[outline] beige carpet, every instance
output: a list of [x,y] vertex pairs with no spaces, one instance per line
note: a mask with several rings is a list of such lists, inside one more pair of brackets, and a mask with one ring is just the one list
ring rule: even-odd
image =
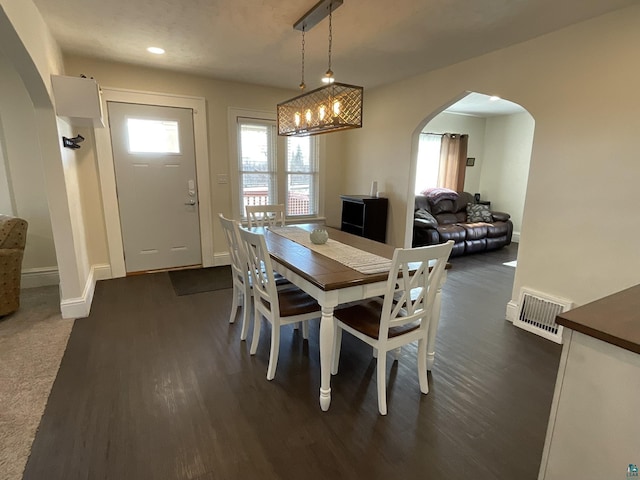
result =
[[61,318],[59,311],[59,295],[57,286],[23,289],[21,299],[21,307],[19,311],[11,315],[0,317],[0,480],[20,480],[22,476],[38,426],[59,367],[74,321]]

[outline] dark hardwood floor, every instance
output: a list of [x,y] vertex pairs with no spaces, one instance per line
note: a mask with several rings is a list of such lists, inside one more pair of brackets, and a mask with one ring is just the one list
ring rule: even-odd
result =
[[231,289],[178,297],[174,294],[167,272],[98,282],[90,317],[76,321],[25,471],[24,479],[70,480],[87,479],[341,479],[537,479],[561,347],[517,328],[503,319],[510,296],[515,269],[501,264],[516,257],[516,245],[500,251],[453,259],[444,293],[435,367],[429,377],[430,395],[420,395],[415,360],[416,348],[405,348],[400,361],[388,367],[388,416],[378,415],[374,364],[369,347],[345,334],[339,374],[332,379],[332,406],[325,414],[318,405],[319,385],[318,323],[312,325],[310,342],[304,342],[299,333],[285,326],[276,376],[272,383],[266,380],[270,329],[265,327],[257,355],[250,357],[247,342],[239,342],[240,324],[228,325]]

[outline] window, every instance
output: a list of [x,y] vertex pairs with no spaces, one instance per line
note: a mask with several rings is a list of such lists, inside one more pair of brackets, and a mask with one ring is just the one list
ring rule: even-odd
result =
[[316,202],[317,197],[318,169],[317,155],[314,138],[306,137],[287,137],[286,156],[287,193],[286,212],[288,216],[307,216],[317,213]]
[[438,186],[438,180],[440,164],[440,152],[442,140],[442,135],[425,133],[421,133],[419,137],[419,145],[416,170],[415,194],[419,194],[426,189]]
[[240,199],[241,217],[245,216],[245,206],[250,205],[260,205],[277,203],[275,143],[276,131],[273,122],[263,122],[251,119],[243,119],[238,123],[239,137],[239,163],[238,167],[240,191]]
[[287,217],[297,217],[314,216],[318,214],[319,168],[317,140],[312,137],[278,137],[276,131],[276,123],[271,120],[237,117],[238,146],[238,174],[239,196],[238,208],[241,218],[246,218],[246,205],[255,205],[285,203]]
[[127,118],[127,123],[128,143],[129,153],[172,153],[176,154],[180,153],[180,148],[178,122],[176,121],[155,120]]

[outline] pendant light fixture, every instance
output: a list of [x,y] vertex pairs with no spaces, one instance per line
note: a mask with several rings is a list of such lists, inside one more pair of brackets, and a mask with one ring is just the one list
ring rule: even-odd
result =
[[342,4],[344,0],[320,0],[316,5],[294,24],[294,29],[302,31],[302,80],[299,88],[304,91],[306,87],[304,80],[305,33],[327,16],[329,16],[329,29],[328,68],[322,80],[327,85],[302,94],[277,105],[278,134],[285,136],[307,136],[362,127],[362,117],[363,87],[336,82],[331,67],[332,41],[332,12]]

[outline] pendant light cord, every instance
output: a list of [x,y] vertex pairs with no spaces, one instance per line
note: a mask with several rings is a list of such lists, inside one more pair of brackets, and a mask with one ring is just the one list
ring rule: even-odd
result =
[[302,66],[301,71],[301,82],[299,86],[301,90],[304,90],[306,86],[305,84],[304,77],[305,54],[305,28],[303,25],[302,32],[302,39],[301,58],[301,62]]
[[329,29],[328,50],[328,69],[327,74],[331,73],[331,75],[334,73],[331,71],[331,67],[332,45],[332,12],[333,8],[332,7],[332,2],[329,7]]

